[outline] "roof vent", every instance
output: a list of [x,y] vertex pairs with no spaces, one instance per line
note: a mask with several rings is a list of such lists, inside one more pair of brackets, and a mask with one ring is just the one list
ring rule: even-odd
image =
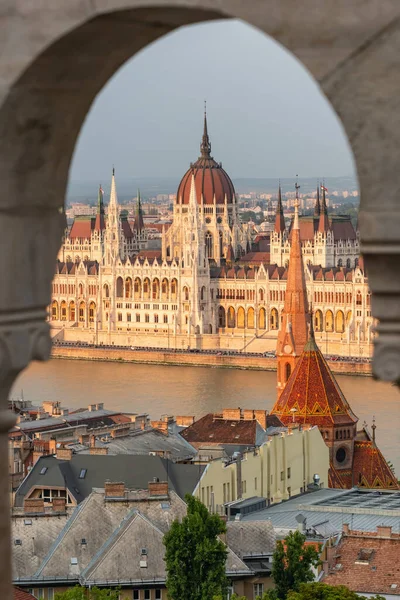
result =
[[75,557],[71,557],[71,565],[77,565],[78,563],[78,559]]
[[147,550],[146,548],[142,548],[141,551],[141,555],[147,555]]
[[157,477],[153,477],[153,481],[154,483],[158,483],[159,482],[159,478]]
[[30,519],[24,519],[24,525],[32,525],[32,520]]
[[22,540],[20,539],[15,539],[15,545],[22,546]]
[[87,542],[85,538],[82,538],[81,541],[81,545],[87,545]]

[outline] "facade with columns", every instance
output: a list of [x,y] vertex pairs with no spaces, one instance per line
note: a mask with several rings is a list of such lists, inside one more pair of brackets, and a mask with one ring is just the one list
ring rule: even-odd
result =
[[[212,158],[206,116],[199,156],[184,175],[178,189],[172,226],[162,232],[162,246],[158,251],[149,249],[139,198],[135,222],[132,228],[118,205],[115,175],[113,171],[107,218],[104,211],[103,192],[100,187],[96,217],[76,217],[59,253],[52,290],[52,301],[49,312],[54,336],[64,341],[166,348],[226,349],[253,352],[275,351],[285,298],[292,233],[285,225],[280,191],[274,232],[271,236],[269,256],[254,247],[250,228],[240,222],[234,187],[224,168]],[[313,305],[316,335],[325,353],[367,357],[371,352],[372,321],[368,283],[359,254],[358,236],[348,217],[328,217],[324,189],[321,204],[318,195],[314,217],[299,217],[301,247],[305,263],[304,274],[309,300]]]

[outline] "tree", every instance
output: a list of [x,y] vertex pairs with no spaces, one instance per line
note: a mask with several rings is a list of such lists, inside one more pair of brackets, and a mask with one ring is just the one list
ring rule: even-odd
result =
[[187,504],[187,515],[183,518],[182,522],[174,521],[170,529],[164,536],[164,544],[166,548],[165,556],[167,575],[166,586],[170,600],[208,600],[219,596],[226,597],[227,589],[227,581],[225,571],[227,552],[225,544],[217,537],[226,531],[226,526],[219,516],[210,514],[205,506],[197,499],[190,495],[186,495],[185,500]]
[[289,590],[298,591],[301,584],[313,581],[314,577],[312,567],[317,567],[320,563],[319,555],[314,545],[305,545],[306,537],[298,531],[290,532],[283,542],[279,540],[273,556],[272,575],[275,585],[275,589],[266,593],[266,600],[275,599],[282,600],[286,600]]
[[100,588],[94,587],[90,589],[85,588],[78,585],[63,592],[55,594],[55,600],[119,600],[119,589]]
[[[365,596],[359,595],[355,592],[350,590],[345,586],[341,585],[335,586],[328,585],[320,582],[312,582],[314,583],[302,584],[299,587],[299,592],[290,591],[287,597],[287,600],[366,600]],[[384,600],[383,597],[378,595],[371,598],[368,600]]]

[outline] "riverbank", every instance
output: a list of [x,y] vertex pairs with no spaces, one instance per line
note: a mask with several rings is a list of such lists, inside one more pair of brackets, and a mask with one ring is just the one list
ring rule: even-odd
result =
[[[240,355],[213,354],[188,352],[173,352],[165,350],[150,351],[115,348],[75,347],[53,346],[52,353],[52,358],[60,359],[131,363],[182,366],[191,366],[236,369],[270,371],[276,371],[276,359],[271,357]],[[331,369],[335,374],[366,376],[371,376],[371,363],[355,363],[336,361],[327,361]]]

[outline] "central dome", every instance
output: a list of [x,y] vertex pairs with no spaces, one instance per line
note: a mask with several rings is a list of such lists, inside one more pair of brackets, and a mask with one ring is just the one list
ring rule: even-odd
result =
[[193,163],[183,177],[179,185],[177,193],[177,204],[189,204],[191,181],[191,176],[194,175],[197,201],[200,205],[203,200],[204,205],[225,204],[225,197],[228,204],[232,204],[235,193],[234,186],[229,176],[222,167],[221,163],[217,163],[211,155],[211,145],[208,134],[207,125],[207,118],[205,113],[204,118],[204,129],[201,146],[200,146],[201,154],[197,161]]

